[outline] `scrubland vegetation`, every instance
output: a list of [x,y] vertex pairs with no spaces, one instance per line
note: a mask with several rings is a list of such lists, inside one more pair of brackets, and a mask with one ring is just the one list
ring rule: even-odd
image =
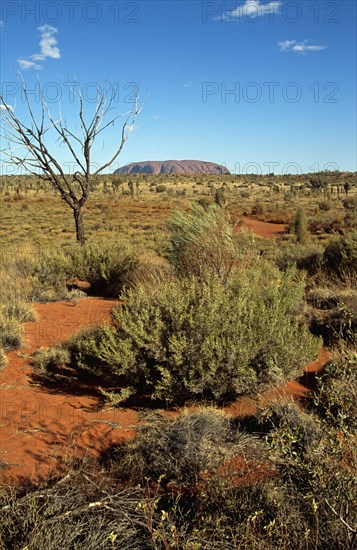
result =
[[[120,298],[123,302],[112,310],[112,323],[86,330],[61,345],[39,351],[33,358],[33,370],[45,380],[61,372],[81,371],[100,380],[103,398],[114,406],[135,406],[144,417],[135,439],[110,449],[101,459],[68,462],[65,472],[41,482],[0,488],[0,548],[34,549],[52,548],[195,549],[354,549],[357,542],[355,476],[356,472],[357,256],[357,174],[325,173],[294,176],[109,176],[97,177],[85,213],[88,241],[84,249],[74,243],[74,232],[67,222],[68,211],[51,191],[31,178],[5,177],[0,180],[1,221],[0,308],[0,368],[10,369],[5,352],[23,345],[23,323],[35,319],[30,303],[63,300],[75,301],[85,297],[78,280],[90,283],[89,293]],[[331,357],[325,369],[315,375],[313,391],[306,398],[275,397],[258,408],[256,415],[234,418],[222,408],[241,396],[255,395],[301,376],[305,364],[315,359],[322,344],[329,348]],[[262,239],[249,233],[240,223],[244,216],[262,221],[286,224],[286,232],[276,239]],[[159,413],[162,406],[170,409],[170,419]]]

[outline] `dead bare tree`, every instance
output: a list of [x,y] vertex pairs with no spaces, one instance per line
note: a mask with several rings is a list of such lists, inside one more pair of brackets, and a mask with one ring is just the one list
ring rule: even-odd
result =
[[[19,75],[19,82],[27,110],[27,122],[19,119],[13,107],[7,104],[4,97],[0,94],[1,137],[8,146],[0,151],[10,164],[23,168],[26,172],[50,183],[72,210],[75,222],[77,241],[82,245],[86,244],[83,219],[83,207],[89,196],[92,180],[99,174],[112,165],[121,152],[134,127],[135,121],[141,110],[137,94],[133,99],[132,109],[125,115],[120,114],[111,118],[107,116],[113,109],[115,94],[111,93],[108,99],[108,92],[97,86],[97,97],[92,115],[87,121],[84,111],[84,101],[78,86],[72,92],[78,103],[78,120],[81,130],[76,132],[65,122],[62,114],[60,100],[58,104],[58,119],[52,115],[39,82],[40,113],[36,118],[24,79]],[[93,168],[91,155],[94,142],[102,132],[124,115],[125,120],[121,128],[118,146],[110,159],[98,167]],[[57,140],[67,148],[76,168],[73,175],[66,173],[56,154],[50,151],[49,133],[52,129],[57,136]]]

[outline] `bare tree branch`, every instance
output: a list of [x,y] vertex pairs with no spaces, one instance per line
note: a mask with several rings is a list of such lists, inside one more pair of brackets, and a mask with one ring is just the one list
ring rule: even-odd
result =
[[[114,155],[110,160],[95,171],[93,175],[96,176],[106,168],[108,167],[114,162],[121,152],[134,127],[135,122],[137,117],[140,113],[142,107],[139,107],[137,97],[136,99],[133,108],[129,114],[122,128],[121,139],[120,145]],[[131,117],[131,122],[128,129],[127,133],[125,133],[126,128],[129,122]]]
[[[19,166],[32,175],[49,182],[73,210],[76,226],[77,240],[83,245],[85,241],[82,214],[82,208],[89,196],[91,180],[114,162],[121,152],[133,129],[137,117],[141,110],[136,96],[132,110],[127,115],[121,131],[120,143],[111,159],[104,163],[92,173],[91,168],[91,159],[92,147],[98,135],[118,120],[122,115],[114,116],[105,122],[107,116],[113,109],[113,93],[108,101],[106,93],[97,86],[98,95],[93,114],[87,124],[84,112],[84,102],[79,86],[77,91],[71,89],[78,102],[78,114],[82,136],[79,136],[69,128],[62,115],[61,101],[58,101],[59,118],[55,118],[51,112],[39,82],[41,110],[38,118],[35,114],[24,79],[19,72],[18,78],[29,116],[30,124],[20,120],[13,109],[6,102],[4,97],[0,95],[0,112],[2,124],[1,137],[7,142],[8,148],[1,151],[12,165]],[[58,160],[56,154],[50,151],[46,136],[51,129],[59,136],[57,141],[65,145],[77,167],[73,177],[67,174]]]

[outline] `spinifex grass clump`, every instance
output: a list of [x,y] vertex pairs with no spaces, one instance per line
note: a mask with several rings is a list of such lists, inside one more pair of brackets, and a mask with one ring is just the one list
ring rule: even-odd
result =
[[35,321],[37,317],[35,310],[28,304],[19,300],[10,301],[0,304],[0,348],[2,347],[7,351],[21,347],[23,344],[24,329],[23,324],[31,321]]
[[[323,425],[323,439],[311,441],[309,456],[292,453],[287,455],[281,445],[275,445],[270,453],[264,434],[255,436],[239,432],[236,423],[220,412],[212,409],[200,409],[191,413],[186,411],[173,420],[155,420],[146,424],[135,439],[113,449],[100,464],[93,460],[72,460],[59,478],[42,481],[37,488],[29,482],[21,488],[3,484],[0,489],[0,507],[1,513],[0,548],[37,550],[79,548],[94,550],[99,548],[152,549],[262,550],[281,549],[287,550],[328,549],[354,550],[356,520],[352,440],[335,436],[328,426]],[[304,426],[304,412],[301,417],[302,423],[285,410],[278,414],[279,427],[288,418],[290,426]]]
[[296,265],[299,270],[303,270],[307,272],[309,276],[315,275],[322,269],[324,248],[320,245],[316,244],[303,245],[296,243],[282,243],[277,252],[274,244],[274,250],[276,253],[274,258],[277,265],[280,269],[285,270],[288,265]]
[[210,275],[218,277],[222,282],[226,282],[247,250],[242,246],[242,242],[238,244],[233,233],[233,227],[227,212],[217,205],[209,205],[205,207],[196,203],[189,212],[176,211],[168,225],[169,231],[169,243],[166,249],[166,257],[173,266],[180,277],[193,276],[203,279]]
[[21,322],[15,317],[6,317],[0,313],[0,347],[7,351],[21,347],[23,340],[23,328]]
[[4,304],[0,307],[0,311],[3,316],[9,319],[16,319],[23,323],[29,322],[33,322],[37,320],[37,316],[36,312],[30,304],[18,301]]
[[90,371],[122,389],[122,396],[145,395],[172,403],[188,399],[204,398],[215,401],[229,400],[245,394],[253,394],[271,385],[275,385],[298,376],[306,363],[315,357],[320,343],[299,321],[298,315],[304,292],[304,283],[292,267],[283,274],[270,265],[262,262],[258,267],[246,270],[239,278],[223,285],[217,276],[204,281],[193,278],[163,282],[149,293],[146,286],[125,292],[122,297],[126,305],[113,310],[114,327],[103,326],[83,333],[68,343],[72,364],[78,368]]
[[299,459],[303,458],[310,448],[317,444],[321,437],[321,431],[315,418],[302,411],[300,407],[293,401],[282,401],[274,401],[258,411],[258,420],[260,424],[260,429],[262,433],[266,433],[266,439],[270,446],[283,457],[293,457]]
[[226,464],[228,469],[228,461],[234,457],[255,456],[262,460],[267,457],[267,449],[262,441],[256,437],[236,430],[233,422],[228,415],[221,411],[212,407],[201,407],[197,410],[192,412],[185,410],[173,420],[159,419],[142,427],[137,436],[124,447],[119,449],[120,458],[114,454],[113,466],[118,477],[127,478],[133,483],[145,484],[145,480],[149,479],[160,483],[165,486],[172,482],[178,485],[189,487],[194,490],[197,483],[205,479],[215,473]]

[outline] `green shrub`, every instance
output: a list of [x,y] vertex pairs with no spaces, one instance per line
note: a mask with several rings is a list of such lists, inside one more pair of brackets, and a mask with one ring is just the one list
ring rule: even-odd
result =
[[73,271],[77,277],[85,280],[92,284],[91,292],[95,294],[117,297],[124,286],[130,282],[130,277],[132,276],[139,264],[138,256],[131,246],[124,241],[122,242],[100,242],[87,244],[84,249],[79,248],[73,249],[68,252],[73,264]]
[[156,186],[155,191],[158,193],[162,193],[167,191],[167,186],[162,184],[160,184]]
[[49,301],[54,301],[60,299],[65,299],[67,291],[66,282],[75,276],[71,259],[64,250],[58,249],[50,249],[44,248],[39,252],[36,263],[33,267],[31,275],[31,287],[32,285],[31,299],[38,302]]
[[243,394],[255,393],[268,386],[296,377],[306,363],[315,357],[319,343],[296,318],[304,292],[304,282],[297,278],[295,269],[290,269],[283,273],[263,262],[259,268],[246,270],[237,281],[225,286],[216,277],[206,281],[191,279],[162,282],[149,294],[146,287],[128,291],[122,296],[126,306],[113,309],[114,329],[104,326],[78,336],[69,345],[73,364],[112,381],[136,394],[145,395],[170,402],[201,397],[216,400],[232,399]]
[[320,210],[326,212],[332,209],[332,205],[331,201],[327,200],[323,200],[318,203],[318,206]]
[[343,278],[354,276],[357,274],[357,229],[353,229],[341,237],[337,237],[330,242],[326,248],[324,254],[324,268],[328,273],[332,272]]
[[180,211],[175,212],[168,226],[170,233],[168,246],[166,250],[166,257],[174,267],[179,276],[195,276],[204,280],[209,275],[214,275],[226,283],[240,259],[239,250],[233,234],[233,228],[228,215],[223,209],[214,205],[202,206],[196,203],[188,214]]
[[54,348],[44,348],[37,351],[33,356],[33,364],[37,369],[49,371],[56,370],[63,365],[68,364],[70,360],[70,356],[69,351],[61,346],[58,346]]
[[91,327],[84,330],[70,340],[66,345],[70,355],[70,362],[79,369],[86,370],[101,377],[104,382],[124,383],[126,378],[121,375],[125,344],[119,341],[116,331],[111,328],[105,323],[95,327]]
[[280,269],[285,270],[290,265],[295,264],[299,270],[305,270],[310,275],[314,275],[319,272],[322,266],[324,248],[318,245],[303,245],[297,243],[293,245],[287,245],[278,252],[275,262]]
[[37,301],[63,300],[68,298],[68,284],[74,279],[82,279],[91,283],[91,293],[96,294],[117,297],[123,286],[129,282],[131,276],[139,264],[137,255],[126,242],[119,243],[115,242],[105,242],[89,243],[85,247],[73,246],[66,249],[53,251],[46,249],[41,251],[37,264],[33,267],[32,278],[32,300]]
[[356,433],[357,427],[357,401],[356,397],[357,377],[357,354],[345,352],[341,359],[335,362],[331,362],[325,367],[323,371],[317,374],[316,381],[316,389],[313,394],[313,408],[327,423],[334,427]]
[[307,241],[309,236],[308,230],[308,226],[306,218],[304,212],[301,207],[297,209],[294,225],[294,231],[296,238],[297,242],[300,244],[306,244]]

